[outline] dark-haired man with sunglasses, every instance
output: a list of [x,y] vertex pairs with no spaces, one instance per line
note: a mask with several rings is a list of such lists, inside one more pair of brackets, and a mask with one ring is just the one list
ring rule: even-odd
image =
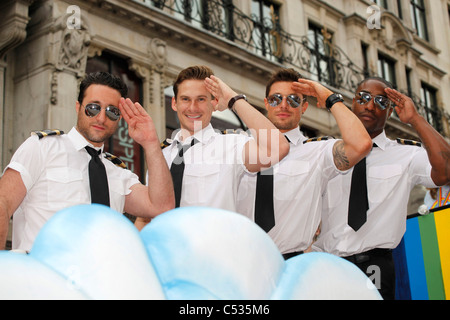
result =
[[[77,125],[67,134],[63,134],[59,131],[38,132],[29,138],[18,148],[0,180],[0,249],[4,249],[9,221],[14,213],[13,236],[13,249],[29,251],[40,229],[53,214],[67,207],[80,204],[97,203],[106,205],[119,212],[123,212],[142,217],[153,217],[174,207],[174,194],[170,173],[160,149],[160,145],[152,119],[139,104],[123,98],[127,96],[127,88],[121,79],[108,73],[99,72],[90,74],[81,82],[79,98],[76,103]],[[131,138],[143,147],[149,174],[148,187],[141,184],[137,176],[130,171],[119,166],[103,153],[104,142],[111,137],[118,127],[118,123],[122,116],[128,124],[128,131]],[[100,180],[105,181],[101,186],[93,185]],[[97,190],[105,190],[97,196]],[[98,174],[95,178],[90,174]]]
[[[363,166],[357,165],[345,175],[340,175],[330,181],[324,197],[321,234],[313,246],[313,250],[328,252],[345,258],[354,263],[372,278],[384,299],[395,299],[395,273],[391,250],[398,246],[406,229],[407,207],[410,192],[414,186],[419,184],[428,187],[447,184],[450,179],[450,146],[444,139],[417,111],[412,100],[406,96],[393,89],[391,84],[383,79],[374,77],[366,79],[358,86],[352,107],[354,114],[360,119],[373,141],[373,149],[368,155]],[[386,123],[395,108],[401,121],[412,126],[418,134],[424,147],[419,143],[399,139],[395,141],[388,139],[384,130]],[[360,185],[356,185],[357,167],[361,167],[365,173]],[[355,194],[360,190],[365,190],[364,194]]]
[[[243,213],[263,228],[275,242],[285,259],[300,254],[310,247],[320,223],[321,207],[321,196],[329,179],[349,169],[363,158],[371,149],[370,138],[360,121],[343,103],[342,98],[316,82],[303,79],[299,73],[292,69],[281,69],[273,74],[267,85],[265,103],[269,119],[285,136],[290,143],[290,151],[286,157],[273,167],[273,171],[264,171],[256,176],[247,174],[240,185],[238,212]],[[316,97],[318,108],[328,108],[335,118],[343,136],[342,140],[329,139],[325,138],[308,140],[300,131],[299,124],[302,116],[309,106],[305,96]],[[266,189],[268,185],[272,186],[272,190]]]

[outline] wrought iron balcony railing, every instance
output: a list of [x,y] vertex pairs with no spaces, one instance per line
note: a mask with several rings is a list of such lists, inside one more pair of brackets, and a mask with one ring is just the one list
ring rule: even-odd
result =
[[190,23],[194,26],[213,33],[234,42],[243,48],[277,63],[291,66],[306,74],[305,75],[339,89],[346,89],[353,93],[358,82],[364,78],[364,70],[356,66],[339,47],[335,46],[331,43],[325,43],[313,44],[308,36],[296,37],[291,35],[283,30],[276,16],[259,18],[254,15],[247,15],[234,6],[232,0],[133,0],[144,5],[161,10],[178,18]]
[[[252,14],[248,16],[234,5],[232,0],[132,0],[151,8],[161,10],[166,13],[189,23],[194,27],[210,32],[235,43],[243,48],[269,60],[287,66],[293,67],[310,78],[329,85],[337,89],[346,90],[350,95],[355,92],[357,84],[368,75],[366,71],[354,64],[344,51],[330,41],[326,30],[322,30],[324,40],[319,42],[306,35],[300,37],[291,35],[283,30],[276,15],[262,18]],[[441,131],[442,127],[441,119],[449,119],[448,115],[438,108],[433,111],[437,114],[431,114],[423,105],[419,97],[414,96],[413,98],[421,114],[433,124],[437,130]]]

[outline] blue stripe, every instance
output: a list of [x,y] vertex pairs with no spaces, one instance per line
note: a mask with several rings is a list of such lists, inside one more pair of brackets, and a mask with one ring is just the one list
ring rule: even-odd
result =
[[429,300],[426,278],[424,261],[422,249],[422,244],[418,219],[407,219],[407,230],[404,236],[406,257],[408,265],[408,272],[410,281],[411,295],[412,300]]

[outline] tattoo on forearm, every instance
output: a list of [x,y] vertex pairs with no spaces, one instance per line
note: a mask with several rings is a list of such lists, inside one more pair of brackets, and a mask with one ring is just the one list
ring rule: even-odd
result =
[[343,171],[346,170],[350,169],[350,163],[346,155],[345,156],[344,143],[343,141],[339,141],[334,144],[333,151],[333,155],[335,164],[338,169]]

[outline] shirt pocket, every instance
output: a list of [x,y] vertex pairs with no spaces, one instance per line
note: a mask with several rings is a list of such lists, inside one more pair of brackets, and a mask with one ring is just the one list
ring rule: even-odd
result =
[[68,204],[79,204],[83,202],[86,197],[88,190],[86,190],[86,185],[88,189],[89,183],[83,183],[83,176],[80,170],[72,168],[53,168],[47,170],[46,176],[48,183],[48,190],[47,195],[49,204],[55,202],[65,202]]
[[[299,191],[301,184],[301,180],[309,174],[310,170],[310,164],[308,161],[294,160],[288,160],[290,161],[283,162],[276,166],[274,170],[276,177],[276,187],[274,187],[274,195],[275,199],[280,200],[291,200],[302,196]],[[307,180],[302,182],[307,183]]]
[[219,182],[220,169],[220,165],[216,164],[195,164],[191,165],[187,165],[184,172],[182,193],[183,201],[188,205],[202,205],[206,204],[210,201],[211,197],[215,197],[214,192],[216,192],[216,187]]
[[[374,203],[378,203],[384,201],[387,197],[396,192],[396,188],[397,184],[401,177],[402,173],[402,166],[397,164],[392,165],[378,166],[369,168],[367,173],[368,177],[368,197],[370,202]],[[401,195],[395,195],[398,196],[403,196]]]

